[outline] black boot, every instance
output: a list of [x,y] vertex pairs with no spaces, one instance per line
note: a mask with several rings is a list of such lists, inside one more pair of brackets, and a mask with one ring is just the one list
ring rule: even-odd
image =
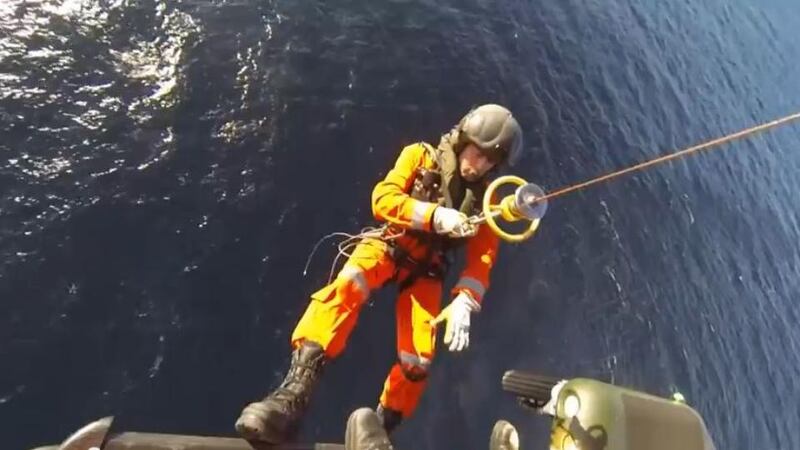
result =
[[295,432],[298,425],[307,408],[311,394],[326,360],[324,352],[320,345],[314,342],[307,341],[295,350],[292,356],[291,366],[284,380],[278,388],[261,401],[252,403],[245,407],[235,425],[237,432],[244,438],[251,441],[261,441],[273,444],[278,444],[284,442]]
[[392,445],[377,413],[369,408],[360,408],[353,412],[350,416],[347,423],[345,438],[345,450],[393,450]]
[[380,403],[376,409],[376,413],[379,419],[381,424],[386,431],[387,434],[389,434],[401,423],[403,418],[401,412],[395,410],[390,408],[386,408],[382,405]]

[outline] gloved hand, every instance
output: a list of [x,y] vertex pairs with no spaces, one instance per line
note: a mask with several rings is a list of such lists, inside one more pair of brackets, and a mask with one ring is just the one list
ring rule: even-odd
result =
[[470,317],[470,313],[480,311],[480,306],[466,291],[461,291],[445,309],[435,318],[429,323],[435,327],[443,321],[447,320],[444,339],[444,344],[449,345],[448,350],[459,352],[469,347],[469,339]]
[[457,210],[450,208],[440,206],[435,209],[433,216],[433,225],[434,231],[438,234],[442,234],[457,238],[474,236],[477,231],[477,227],[469,222],[469,218],[464,214]]

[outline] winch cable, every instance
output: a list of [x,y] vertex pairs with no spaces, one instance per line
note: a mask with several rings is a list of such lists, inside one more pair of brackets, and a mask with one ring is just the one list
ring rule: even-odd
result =
[[631,172],[641,171],[652,166],[695,153],[704,150],[713,148],[729,142],[747,137],[756,133],[780,126],[793,121],[800,119],[800,112],[798,112],[778,119],[749,128],[668,154],[616,171],[576,184],[559,189],[536,199],[535,202],[547,201],[554,198],[562,196],[568,193],[583,189],[589,186],[616,178]]

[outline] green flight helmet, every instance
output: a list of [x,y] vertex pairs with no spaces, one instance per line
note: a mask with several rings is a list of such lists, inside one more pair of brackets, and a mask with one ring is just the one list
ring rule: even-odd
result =
[[523,135],[520,125],[507,108],[496,104],[485,104],[471,110],[458,124],[459,140],[461,144],[473,143],[491,160],[499,164],[506,162],[510,165],[514,165],[521,156],[523,144]]

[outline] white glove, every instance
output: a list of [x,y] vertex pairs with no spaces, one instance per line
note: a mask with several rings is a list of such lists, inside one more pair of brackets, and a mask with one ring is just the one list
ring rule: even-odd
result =
[[445,309],[435,318],[430,323],[435,327],[443,321],[447,320],[444,339],[444,344],[449,345],[448,350],[459,352],[469,347],[470,313],[480,311],[480,306],[466,291],[461,291]]
[[477,231],[477,227],[469,222],[469,218],[464,214],[457,210],[450,208],[438,206],[435,210],[433,216],[433,228],[436,233],[446,235],[457,238],[468,237],[474,236]]

